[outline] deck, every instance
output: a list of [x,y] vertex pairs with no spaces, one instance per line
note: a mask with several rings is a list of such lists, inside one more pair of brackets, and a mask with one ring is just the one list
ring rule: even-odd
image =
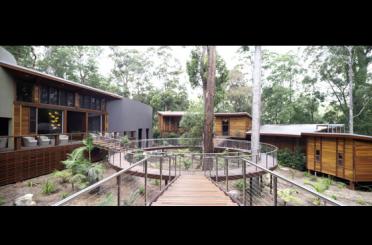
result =
[[238,206],[228,196],[209,180],[205,176],[201,175],[182,175],[154,202],[153,202],[151,206]]

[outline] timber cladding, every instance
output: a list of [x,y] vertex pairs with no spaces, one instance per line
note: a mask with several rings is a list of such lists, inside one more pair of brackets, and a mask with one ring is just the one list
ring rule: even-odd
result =
[[244,138],[246,137],[246,133],[251,127],[252,121],[251,123],[251,118],[247,116],[226,116],[220,117],[222,116],[216,116],[214,122],[214,131],[216,136],[223,136],[223,121],[227,121],[228,123],[228,136],[233,137],[240,138]]
[[[372,181],[372,141],[354,139],[349,137],[337,137],[339,138],[329,137],[322,135],[324,136],[307,136],[307,148],[307,169],[320,172],[348,180],[352,182],[365,182]],[[320,153],[319,161],[317,161],[316,152]]]
[[67,158],[67,154],[72,152],[76,148],[81,146],[81,144],[73,144],[75,145],[70,145],[50,147],[35,149],[23,150],[8,152],[4,152],[0,153],[0,186],[14,183],[47,174],[51,173],[55,170],[59,170],[63,169],[63,164],[60,162]]

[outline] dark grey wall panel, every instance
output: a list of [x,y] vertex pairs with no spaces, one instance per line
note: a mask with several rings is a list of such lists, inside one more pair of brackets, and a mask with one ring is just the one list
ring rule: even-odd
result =
[[122,133],[124,131],[136,131],[136,136],[138,139],[138,133],[139,129],[142,129],[142,139],[146,139],[146,129],[149,128],[149,138],[152,138],[152,117],[153,109],[149,106],[138,101],[133,100],[125,98],[119,100],[114,100],[107,103],[107,110],[109,114],[109,132],[118,132]]

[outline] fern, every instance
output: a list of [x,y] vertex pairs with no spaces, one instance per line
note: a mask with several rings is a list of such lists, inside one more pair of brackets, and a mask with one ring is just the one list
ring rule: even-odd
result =
[[49,195],[57,191],[56,190],[55,184],[48,179],[47,181],[42,184],[42,193],[46,195]]
[[288,203],[298,204],[299,205],[303,204],[303,202],[296,196],[299,192],[297,190],[290,188],[285,188],[287,189],[279,190],[278,192],[278,196],[284,201],[285,205]]

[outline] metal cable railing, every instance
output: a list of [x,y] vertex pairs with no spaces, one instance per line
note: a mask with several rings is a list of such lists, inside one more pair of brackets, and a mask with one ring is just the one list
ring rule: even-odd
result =
[[[224,163],[222,166],[218,162],[214,161],[213,165],[213,169],[206,173],[206,176],[217,185],[228,195],[242,206],[342,206],[344,205],[322,194],[312,190],[272,171],[261,164],[256,164],[250,159],[240,157],[233,160],[240,162],[239,166],[231,162],[234,158],[223,158]],[[241,174],[238,179],[231,179],[231,170]],[[222,167],[224,171],[218,171]]]
[[70,205],[150,205],[182,174],[203,174],[213,182],[233,200],[241,205],[277,205],[342,205],[319,193],[313,191],[271,171],[277,166],[277,146],[261,143],[257,164],[253,162],[250,149],[250,142],[246,141],[220,138],[214,139],[215,147],[223,152],[201,153],[201,139],[191,138],[178,138],[139,140],[124,143],[119,139],[99,136],[95,138],[95,143],[108,151],[108,162],[113,166],[119,168],[118,172],[78,192],[55,204],[55,206]]

